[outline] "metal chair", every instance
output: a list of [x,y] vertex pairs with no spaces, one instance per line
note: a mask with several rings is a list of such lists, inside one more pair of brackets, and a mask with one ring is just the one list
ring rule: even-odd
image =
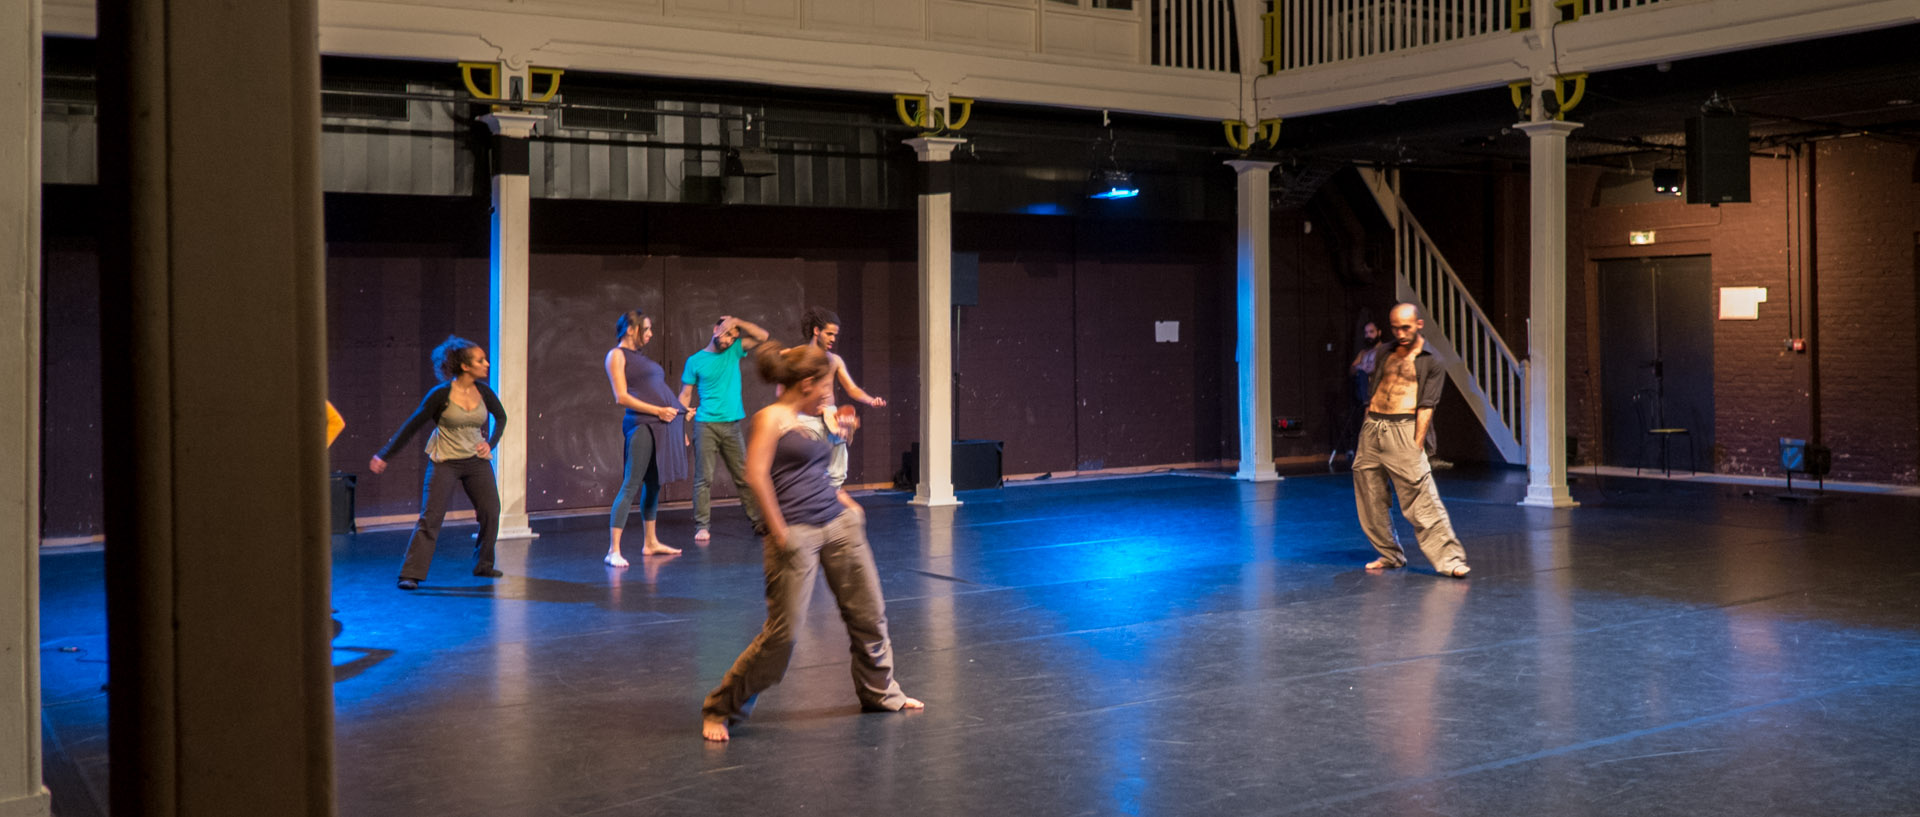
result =
[[1697,474],[1696,466],[1689,428],[1665,426],[1658,394],[1650,389],[1636,392],[1632,399],[1644,435],[1641,454],[1637,461],[1635,474],[1639,475],[1648,443],[1658,439],[1660,447],[1663,472],[1667,476],[1671,476],[1669,449],[1671,441],[1677,437],[1685,438],[1688,457],[1688,469],[1691,474]]

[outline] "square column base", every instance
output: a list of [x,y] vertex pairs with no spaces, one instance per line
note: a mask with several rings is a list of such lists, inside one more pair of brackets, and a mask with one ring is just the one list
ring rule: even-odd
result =
[[1578,507],[1580,503],[1572,499],[1564,486],[1530,485],[1527,496],[1517,504],[1521,506],[1549,508],[1571,508]]
[[4,801],[0,801],[0,817],[48,817],[51,813],[51,794],[43,785],[40,791],[36,794]]

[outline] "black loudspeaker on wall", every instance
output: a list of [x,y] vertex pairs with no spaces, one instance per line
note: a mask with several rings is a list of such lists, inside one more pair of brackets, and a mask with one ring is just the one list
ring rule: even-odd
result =
[[1750,202],[1749,117],[1727,114],[1711,114],[1688,119],[1686,123],[1686,172],[1685,193],[1687,203],[1720,203]]
[[979,268],[979,253],[954,252],[951,266],[952,306],[977,306],[979,302],[978,272]]

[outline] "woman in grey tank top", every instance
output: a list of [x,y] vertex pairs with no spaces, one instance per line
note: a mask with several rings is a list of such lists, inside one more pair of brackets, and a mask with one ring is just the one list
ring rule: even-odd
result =
[[[429,458],[422,507],[399,574],[398,588],[413,591],[426,578],[444,516],[456,485],[463,488],[474,509],[481,529],[475,543],[473,576],[496,578],[502,575],[493,565],[500,507],[491,454],[505,429],[507,417],[497,397],[484,381],[491,368],[484,349],[465,339],[451,336],[433,351],[431,359],[442,384],[431,391],[399,430],[370,460],[369,466],[374,475],[385,472],[388,459],[422,427],[433,426],[424,450]],[[489,417],[493,420],[491,434],[487,429]]]
[[801,415],[820,413],[832,387],[830,363],[824,351],[809,345],[782,350],[769,341],[752,351],[762,377],[783,387],[778,400],[753,416],[746,458],[746,479],[760,505],[767,529],[763,551],[768,616],[762,629],[703,703],[703,737],[716,742],[730,740],[730,725],[748,717],[757,695],[781,681],[793,652],[796,631],[805,614],[818,574],[824,574],[852,641],[854,689],[864,709],[872,711],[920,710],[925,704],[904,694],[894,678],[892,653],[880,584],[865,530],[864,510],[828,480],[827,467],[833,445],[819,432],[800,423]]

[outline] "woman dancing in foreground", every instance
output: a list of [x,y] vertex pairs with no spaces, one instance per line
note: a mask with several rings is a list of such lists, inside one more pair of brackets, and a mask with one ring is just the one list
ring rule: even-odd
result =
[[866,537],[864,512],[847,493],[831,485],[826,471],[833,444],[797,418],[820,411],[833,386],[827,354],[809,345],[780,350],[765,342],[753,352],[762,377],[783,387],[777,401],[753,415],[746,457],[746,480],[762,508],[767,531],[763,547],[768,617],[762,629],[703,702],[703,736],[710,741],[728,741],[730,724],[749,716],[757,695],[780,681],[791,659],[796,629],[814,590],[816,573],[824,572],[851,639],[856,694],[866,710],[923,710],[923,702],[906,696],[895,680],[881,588]]

